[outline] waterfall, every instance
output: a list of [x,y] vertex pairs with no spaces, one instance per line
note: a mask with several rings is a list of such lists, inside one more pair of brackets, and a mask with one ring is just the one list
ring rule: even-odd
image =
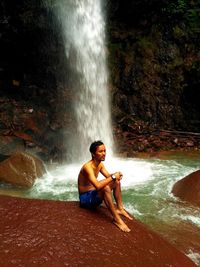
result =
[[74,102],[73,104],[75,125],[71,131],[71,136],[68,140],[68,152],[72,157],[73,161],[88,159],[89,154],[88,149],[91,142],[101,139],[111,151],[113,142],[112,137],[111,123],[109,105],[108,78],[108,73],[106,61],[105,34],[105,21],[101,6],[102,0],[75,0],[61,1],[63,3],[59,6],[58,11],[62,26],[65,45],[66,58],[68,63],[71,77],[70,81],[70,86],[73,94]]

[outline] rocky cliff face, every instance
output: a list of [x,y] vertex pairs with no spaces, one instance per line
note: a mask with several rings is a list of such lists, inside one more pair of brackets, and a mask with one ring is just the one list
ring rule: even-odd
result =
[[159,128],[196,131],[199,131],[200,121],[200,111],[198,105],[199,91],[197,88],[200,82],[199,70],[200,58],[200,52],[197,44],[198,40],[198,30],[192,27],[187,15],[183,16],[181,7],[188,13],[187,9],[191,9],[192,5],[178,7],[174,4],[177,14],[174,14],[168,1],[151,1],[147,3],[144,1],[134,1],[124,2],[118,1],[117,11],[109,13],[112,19],[108,18],[109,31],[108,29],[109,40],[108,44],[109,50],[109,63],[111,75],[111,85],[113,89],[113,109],[115,107],[114,118],[117,123],[122,116],[131,116],[136,119],[140,118],[154,127]]
[[[139,150],[158,149],[162,148],[162,141],[155,139],[153,147],[150,136],[153,132],[164,129],[198,132],[200,128],[200,112],[198,100],[199,99],[200,71],[199,30],[194,11],[198,11],[199,7],[197,3],[181,1],[175,1],[172,5],[168,0],[138,1],[106,0],[103,6],[107,13],[107,31],[108,63],[110,74],[110,90],[112,98],[112,113],[115,138],[127,144],[126,150]],[[0,127],[2,141],[6,133],[19,131],[30,135],[36,145],[45,159],[55,159],[62,158],[66,151],[64,141],[73,126],[73,116],[71,106],[74,97],[70,84],[72,79],[68,63],[65,58],[63,39],[61,35],[60,24],[50,7],[55,2],[50,0],[48,6],[41,1],[33,1],[23,0],[14,3],[10,0],[0,2],[1,19],[0,24],[1,29],[0,42],[0,93],[3,115]],[[42,126],[39,137],[31,125],[25,125],[23,110],[34,110],[34,125],[38,125],[38,121],[42,110],[42,118],[48,118]],[[13,103],[17,101],[18,108],[14,117],[6,107],[6,103]],[[187,142],[190,147],[199,147],[199,141],[191,140],[184,142],[183,148]],[[138,130],[141,135],[141,128],[143,133],[148,133],[148,137],[138,142]],[[127,142],[127,137],[130,133],[134,138],[130,146]],[[180,146],[180,142],[173,139],[172,146]],[[26,143],[21,145],[27,149]],[[19,141],[25,140],[18,136]],[[19,120],[16,126],[16,116]]]

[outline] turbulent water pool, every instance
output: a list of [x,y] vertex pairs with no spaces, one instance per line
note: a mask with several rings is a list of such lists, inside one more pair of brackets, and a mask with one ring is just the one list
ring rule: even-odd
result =
[[[196,158],[177,157],[166,160],[152,159],[135,159],[131,158],[125,159],[120,158],[106,159],[105,164],[109,172],[121,171],[123,173],[122,186],[124,203],[127,210],[135,217],[143,222],[155,231],[161,234],[179,249],[189,256],[199,267],[200,265],[200,209],[191,205],[178,201],[171,193],[172,186],[177,181],[190,173],[199,169],[200,159]],[[18,189],[3,185],[1,187],[1,192],[7,193],[15,196],[19,196],[31,198],[46,199],[50,199],[64,201],[78,200],[77,187],[77,178],[81,163],[61,166],[50,166],[48,173],[43,177],[37,180],[33,188],[28,190]]]

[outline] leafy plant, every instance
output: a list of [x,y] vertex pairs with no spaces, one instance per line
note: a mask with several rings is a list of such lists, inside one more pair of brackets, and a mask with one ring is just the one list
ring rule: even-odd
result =
[[187,19],[192,30],[196,32],[200,32],[200,7],[198,8],[189,9],[187,12]]
[[164,9],[163,7],[163,12],[167,14],[169,16],[179,15],[180,16],[184,16],[185,13],[187,9],[187,4],[186,0],[179,0],[175,1],[173,3],[169,3]]
[[176,20],[182,19],[190,29],[192,31],[196,32],[200,32],[200,0],[193,1],[183,0],[175,0],[177,1],[173,1],[173,3],[169,2],[168,3],[162,10],[163,12],[168,18]]

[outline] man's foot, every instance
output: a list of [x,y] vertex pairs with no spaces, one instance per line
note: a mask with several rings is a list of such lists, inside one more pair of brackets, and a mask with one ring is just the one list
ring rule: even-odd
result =
[[113,220],[113,222],[118,228],[124,232],[130,232],[131,231],[125,223],[121,220],[122,221],[117,221]]
[[130,220],[133,220],[133,218],[127,213],[125,209],[121,208],[123,209],[117,209],[117,213],[121,215],[122,215]]

